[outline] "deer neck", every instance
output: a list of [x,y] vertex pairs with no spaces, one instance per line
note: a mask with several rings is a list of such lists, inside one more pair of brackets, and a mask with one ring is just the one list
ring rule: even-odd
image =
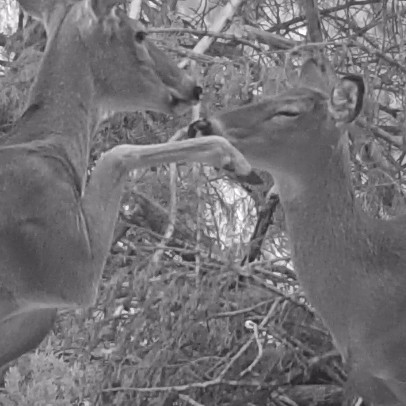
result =
[[286,224],[292,251],[292,257],[301,283],[308,297],[315,307],[321,310],[321,315],[328,325],[339,326],[338,332],[346,332],[350,305],[348,298],[351,290],[356,288],[366,269],[362,269],[363,263],[357,259],[367,257],[368,249],[371,240],[365,215],[357,205],[351,183],[348,147],[344,141],[337,146],[320,169],[295,184],[295,193],[289,185],[293,183],[288,179],[285,185],[283,176],[275,176],[286,218]]
[[[285,211],[287,228],[295,257],[304,250],[295,250],[296,245],[306,245],[308,249],[319,256],[324,255],[332,259],[332,263],[336,268],[338,259],[342,262],[341,254],[359,248],[357,242],[354,246],[354,242],[367,232],[364,215],[356,201],[351,182],[348,147],[343,142],[335,147],[330,157],[326,160],[324,165],[312,174],[302,178],[297,186],[294,196],[289,190],[285,191],[283,187],[280,187],[280,198]],[[320,247],[324,247],[324,251],[320,251]],[[326,259],[322,258],[323,263],[326,263]],[[327,255],[326,250],[331,251]]]
[[95,108],[95,91],[87,49],[80,37],[79,31],[57,33],[53,39],[48,43],[36,81],[31,89],[26,111],[16,124],[5,144],[14,144],[38,141],[43,145],[51,146],[56,154],[60,152],[74,170],[83,186],[88,164],[90,139],[97,127],[98,119]]

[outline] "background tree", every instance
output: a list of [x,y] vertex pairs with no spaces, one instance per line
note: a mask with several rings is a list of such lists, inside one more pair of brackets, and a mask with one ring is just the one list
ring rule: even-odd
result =
[[[54,331],[37,352],[21,357],[4,375],[4,389],[0,395],[0,404],[11,405],[206,405],[338,405],[342,401],[345,373],[328,334],[306,301],[297,285],[287,246],[283,215],[269,175],[260,173],[265,183],[260,187],[252,187],[208,168],[178,165],[175,177],[167,166],[146,169],[129,177],[113,247],[106,267],[97,305],[89,310],[61,314]],[[351,136],[352,174],[358,197],[372,216],[387,217],[404,211],[404,176],[405,22],[406,7],[399,1],[361,0],[325,0],[317,5],[312,1],[261,0],[229,2],[225,0],[134,0],[126,7],[155,32],[151,35],[158,44],[180,61],[190,57],[204,86],[203,109],[208,113],[246,103],[281,90],[295,80],[296,69],[308,53],[323,48],[337,74],[361,73],[368,84],[368,105]],[[35,76],[45,43],[45,34],[41,25],[21,15],[14,0],[5,0],[0,6],[0,138],[21,113],[29,86]],[[92,158],[97,159],[103,151],[123,142],[139,144],[163,142],[191,120],[191,116],[175,118],[153,113],[117,114],[103,125],[93,145]]]

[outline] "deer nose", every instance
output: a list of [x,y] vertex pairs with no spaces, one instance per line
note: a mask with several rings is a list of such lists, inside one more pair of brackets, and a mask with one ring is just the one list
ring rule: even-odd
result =
[[200,100],[200,97],[203,92],[203,90],[201,86],[194,86],[193,90],[192,91],[192,95],[193,99],[198,100]]

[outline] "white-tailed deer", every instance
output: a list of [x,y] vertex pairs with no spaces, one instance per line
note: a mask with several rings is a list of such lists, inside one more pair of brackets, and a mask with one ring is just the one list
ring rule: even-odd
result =
[[406,405],[406,216],[387,221],[371,218],[361,209],[355,198],[351,180],[347,133],[349,123],[355,119],[361,109],[364,90],[362,78],[349,76],[342,79],[331,92],[323,88],[324,78],[321,70],[312,59],[303,65],[299,84],[276,97],[267,97],[261,102],[222,113],[208,120],[197,122],[189,128],[192,136],[197,128],[205,133],[222,135],[241,151],[253,166],[269,171],[274,177],[285,213],[294,264],[305,293],[328,327],[340,352],[348,367],[350,386],[362,397],[377,405],[394,406]]
[[129,18],[116,4],[117,0],[19,0],[22,7],[45,24],[48,38],[45,54],[24,113],[0,147],[0,366],[38,345],[52,327],[58,308],[72,308],[94,304],[101,275],[111,243],[124,183],[129,171],[138,167],[182,160],[230,165],[243,175],[250,173],[250,166],[236,149],[222,137],[213,137],[206,141],[189,140],[152,146],[121,145],[105,153],[97,163],[87,184],[86,179],[91,139],[101,119],[110,111],[131,111],[149,109],[166,113],[177,113],[198,102],[202,89],[148,40],[141,24]]

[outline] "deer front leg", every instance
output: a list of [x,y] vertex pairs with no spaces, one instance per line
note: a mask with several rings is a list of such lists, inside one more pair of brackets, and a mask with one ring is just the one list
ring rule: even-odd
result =
[[224,138],[217,136],[207,136],[207,137],[170,143],[144,146],[122,145],[115,147],[104,154],[96,164],[81,202],[84,226],[90,250],[90,263],[84,267],[83,284],[85,284],[86,297],[83,297],[82,305],[92,304],[95,299],[98,285],[105,262],[112,242],[114,228],[118,213],[123,187],[129,171],[139,168],[165,163],[184,161],[205,163],[234,170],[236,174],[247,177],[252,173],[251,167],[240,152],[236,149]]
[[239,175],[244,176],[248,176],[252,171],[251,166],[245,158],[237,149],[232,146],[230,142],[223,137],[213,135],[207,137],[153,145],[143,146],[124,145],[118,146],[109,151],[114,155],[118,156],[120,160],[127,166],[128,170],[164,163],[178,162],[182,161],[204,163],[225,168],[234,171]]

